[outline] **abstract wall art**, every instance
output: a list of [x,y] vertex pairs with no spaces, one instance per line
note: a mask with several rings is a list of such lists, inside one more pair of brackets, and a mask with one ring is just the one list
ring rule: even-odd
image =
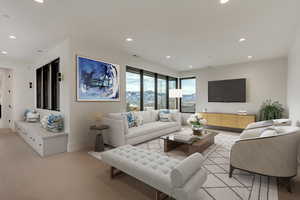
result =
[[79,56],[77,56],[77,101],[120,101],[120,72],[119,65],[109,63],[101,61]]

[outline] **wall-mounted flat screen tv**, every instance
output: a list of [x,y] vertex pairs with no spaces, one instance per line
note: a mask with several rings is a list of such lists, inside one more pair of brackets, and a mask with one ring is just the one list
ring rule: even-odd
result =
[[209,81],[208,84],[208,102],[246,102],[246,79],[231,79],[233,80],[229,80]]

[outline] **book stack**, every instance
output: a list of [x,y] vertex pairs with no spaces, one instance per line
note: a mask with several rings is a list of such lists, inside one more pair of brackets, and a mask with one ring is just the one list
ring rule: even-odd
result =
[[193,141],[195,138],[195,136],[191,134],[181,134],[177,133],[179,134],[174,134],[174,140],[178,141],[187,142]]

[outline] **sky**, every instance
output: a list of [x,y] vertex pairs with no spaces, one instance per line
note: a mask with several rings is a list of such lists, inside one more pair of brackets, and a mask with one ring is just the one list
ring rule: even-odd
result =
[[[140,91],[140,75],[138,74],[130,73],[126,73],[126,91],[136,92]],[[182,80],[183,85],[182,86],[184,95],[191,94],[195,94],[195,88],[196,80],[194,79],[184,79],[186,80]],[[146,76],[144,78],[144,91],[151,90],[155,89],[154,88],[154,84],[153,82],[154,78]]]

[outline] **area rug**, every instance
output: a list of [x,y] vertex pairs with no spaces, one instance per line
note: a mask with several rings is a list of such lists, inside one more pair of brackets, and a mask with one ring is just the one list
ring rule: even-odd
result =
[[[202,153],[205,157],[204,167],[209,175],[204,185],[199,189],[202,197],[201,200],[278,200],[278,191],[276,179],[264,176],[257,175],[235,169],[232,179],[228,177],[229,170],[230,152],[231,147],[238,138],[238,136],[231,135],[224,133],[220,133],[215,138],[215,144],[210,146],[206,151]],[[165,153],[163,149],[163,140],[157,139],[136,146],[142,148],[153,151],[175,158],[182,160],[187,157],[181,150],[175,150]],[[90,152],[91,155],[101,160],[100,153]]]

